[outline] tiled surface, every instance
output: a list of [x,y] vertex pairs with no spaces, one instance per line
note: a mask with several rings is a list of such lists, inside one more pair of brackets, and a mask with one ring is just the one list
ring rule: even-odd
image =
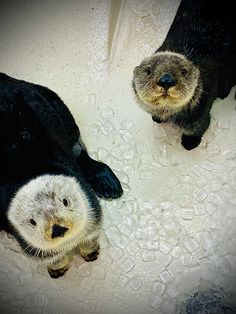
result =
[[236,192],[236,118],[234,94],[235,87],[224,101],[216,101],[213,109],[211,126],[205,135],[202,144],[195,150],[188,152],[181,147],[179,131],[168,125],[155,125],[150,116],[137,107],[131,86],[133,67],[157,48],[164,38],[180,1],[169,0],[121,1],[38,1],[6,2],[0,13],[0,70],[12,76],[47,86],[59,94],[75,116],[88,149],[93,156],[108,163],[112,167],[123,184],[125,192],[121,199],[109,202],[102,201],[104,212],[104,233],[101,242],[101,253],[97,262],[87,263],[76,255],[66,277],[54,280],[49,277],[44,267],[36,265],[23,256],[14,240],[1,233],[0,254],[0,313],[64,313],[134,314],[148,313],[173,314],[185,311],[182,302],[195,292],[219,290],[226,300],[232,301],[236,292]]

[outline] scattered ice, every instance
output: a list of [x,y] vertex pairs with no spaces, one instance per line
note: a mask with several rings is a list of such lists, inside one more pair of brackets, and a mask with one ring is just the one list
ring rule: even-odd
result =
[[[87,103],[88,105],[93,107],[94,106],[96,105],[96,94],[92,93],[91,93],[87,95]],[[94,108],[90,108],[93,110],[94,110]]]
[[85,289],[89,292],[91,293],[91,290],[92,292],[95,288],[96,284],[96,280],[95,280],[91,277],[92,278],[86,277],[80,282],[80,286]]
[[146,165],[148,165],[152,164],[153,160],[153,155],[150,153],[146,153],[145,155],[144,153],[141,157],[141,162]]
[[170,265],[169,266],[169,270],[175,275],[183,272],[184,268],[182,263],[177,259],[177,260],[172,261]]
[[225,156],[225,159],[230,160],[234,160],[236,157],[236,151],[234,151],[230,149],[231,150],[228,150],[224,152],[223,153],[224,158]]
[[186,220],[192,220],[194,216],[194,213],[193,208],[183,208],[182,211],[182,218]]
[[209,193],[207,198],[208,202],[212,204],[213,205],[217,206],[218,205],[223,205],[225,202],[221,197],[219,194],[220,193]]
[[236,218],[236,206],[233,204],[228,204],[226,209],[225,212],[226,216],[230,218]]
[[188,254],[183,254],[180,259],[181,259],[181,263],[185,266],[187,266],[191,265],[192,261],[192,255]]
[[129,258],[126,258],[123,263],[120,264],[120,266],[121,270],[125,273],[129,273],[133,268],[135,265]]
[[142,260],[145,262],[151,262],[155,260],[156,259],[156,255],[155,255],[154,251],[150,250],[142,250],[141,255]]
[[98,280],[105,280],[106,276],[106,272],[105,269],[99,266],[94,266],[92,270],[92,274],[91,275],[93,279]]
[[142,287],[142,283],[140,279],[136,277],[136,278],[131,279],[128,283],[129,285],[132,289],[132,290],[136,291],[140,289]]
[[107,135],[114,131],[114,127],[111,122],[107,121],[106,122],[102,124],[100,129],[103,134],[106,135]]
[[119,132],[122,138],[125,142],[130,143],[130,142],[136,134],[138,130],[137,129],[134,125],[132,128],[128,129],[120,129]]
[[205,207],[204,205],[200,203],[201,204],[196,204],[194,207],[194,215],[199,216],[201,216],[205,214],[205,209],[206,205]]
[[192,169],[192,171],[195,175],[201,177],[199,176],[203,176],[204,172],[204,169],[200,166],[197,164],[198,165],[194,165]]
[[91,272],[91,269],[88,263],[84,263],[80,265],[78,271],[81,277],[86,277],[90,276]]
[[140,142],[142,143],[137,143],[136,145],[136,149],[138,153],[143,154],[151,151],[152,148],[150,144],[145,142]]
[[16,284],[17,272],[15,271],[9,271],[8,273],[7,271],[6,277],[8,280]]
[[154,137],[157,139],[167,138],[165,137],[167,136],[165,131],[163,127],[160,127],[158,124],[156,127],[155,125],[153,129],[154,131]]
[[173,276],[169,271],[165,270],[166,271],[163,271],[160,275],[161,280],[165,283],[169,282],[169,281],[173,280],[174,277]]
[[214,157],[219,154],[219,150],[220,151],[218,146],[210,144],[209,146],[208,144],[207,150],[209,157]]
[[173,175],[172,173],[172,175],[167,177],[166,181],[166,185],[171,188],[177,185],[179,181],[178,177]]
[[161,308],[161,313],[166,314],[178,313],[176,312],[177,304],[177,303],[175,299],[167,299],[169,300],[164,300],[162,304],[161,305],[160,310]]
[[122,274],[119,278],[117,283],[119,286],[123,288],[127,286],[128,282],[128,278],[124,275]]
[[152,166],[150,165],[143,165],[141,168],[141,170],[140,179],[147,180],[147,179],[151,179],[153,175],[152,170]]
[[122,171],[122,170],[124,166],[124,162],[120,160],[113,158],[112,163],[112,169],[119,172]]
[[234,275],[236,272],[236,255],[227,255],[229,256],[225,256],[225,257],[231,268],[231,271]]
[[85,306],[87,314],[88,313],[92,313],[96,312],[97,304],[96,300],[89,299],[85,301]]
[[203,191],[205,190],[198,189],[194,191],[193,196],[196,200],[200,202],[204,201],[204,200],[207,196],[207,192]]
[[6,274],[8,273],[11,267],[11,265],[10,264],[3,261],[1,261],[1,273]]
[[4,251],[4,247],[2,243],[0,243],[0,256],[3,256]]
[[162,302],[162,298],[157,295],[153,294],[152,294],[149,299],[148,304],[153,308],[157,310],[159,309]]
[[190,238],[188,240],[187,238],[184,242],[184,244],[187,250],[191,253],[196,250],[199,246],[199,244],[197,240]]
[[47,296],[40,294],[33,294],[35,295],[31,295],[27,296],[25,306],[27,308],[31,308],[38,307],[42,308],[42,307],[47,305],[48,301]]
[[130,178],[129,177],[125,172],[121,171],[120,173],[119,171],[119,179],[121,183],[125,184],[129,184]]
[[103,148],[100,148],[98,151],[98,156],[99,160],[104,161],[107,159],[108,155],[108,151]]
[[108,119],[111,118],[114,114],[114,112],[112,108],[110,107],[106,107],[108,108],[104,108],[101,112],[101,114],[104,119]]
[[128,119],[124,120],[121,122],[121,127],[126,130],[128,130],[134,128],[135,126],[132,121],[131,121]]
[[131,243],[127,246],[127,247],[126,249],[129,255],[136,256],[138,251],[139,251],[139,248],[135,245]]
[[194,252],[195,256],[199,259],[201,259],[207,256],[207,252],[201,248],[200,248]]
[[216,168],[216,164],[215,163],[208,160],[207,160],[202,163],[202,167],[208,171],[212,171]]
[[124,160],[133,161],[135,157],[135,151],[131,149],[123,153],[123,158]]
[[167,254],[169,254],[172,249],[172,247],[169,243],[164,240],[160,239],[159,249],[162,253]]
[[24,308],[25,302],[25,300],[23,299],[19,300],[21,299],[15,299],[11,300],[11,304],[13,307],[22,308],[20,309]]

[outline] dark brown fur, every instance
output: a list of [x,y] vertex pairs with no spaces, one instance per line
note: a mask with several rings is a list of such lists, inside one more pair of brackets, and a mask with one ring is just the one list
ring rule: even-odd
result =
[[[180,127],[183,131],[182,140],[182,145],[189,150],[198,146],[201,141],[202,136],[208,128],[210,123],[210,111],[213,103],[216,98],[225,98],[236,83],[236,36],[235,17],[232,0],[227,0],[223,2],[218,2],[211,0],[182,0],[174,20],[164,42],[152,57],[153,62],[147,67],[151,67],[153,77],[147,77],[145,63],[149,58],[146,59],[135,69],[133,83],[134,91],[143,104],[143,99],[139,98],[140,90],[140,79],[146,77],[146,83],[149,80],[156,80],[160,70],[158,63],[160,56],[169,51],[179,54],[192,64],[192,69],[199,69],[198,79],[193,96],[188,102],[184,103],[173,102],[169,104],[168,113],[167,115],[160,114],[159,105],[164,103],[156,101],[154,108],[148,97],[146,99],[145,109],[151,113],[155,122],[171,122]],[[166,72],[170,73],[175,79],[177,83],[184,80],[185,73],[180,74],[179,57],[171,62],[166,57]],[[147,87],[146,89],[155,93],[156,87],[151,86],[151,88]],[[178,75],[172,68],[173,63],[178,69]],[[189,79],[189,85],[193,84],[193,80]],[[173,89],[178,88],[177,84]]]

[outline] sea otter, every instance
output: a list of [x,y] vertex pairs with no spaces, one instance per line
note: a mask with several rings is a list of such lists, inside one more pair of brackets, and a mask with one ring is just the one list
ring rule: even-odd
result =
[[48,271],[51,277],[56,278],[63,275],[68,267],[67,253],[73,249],[78,247],[83,258],[87,261],[95,260],[99,252],[99,244],[98,240],[101,228],[102,212],[97,196],[108,199],[120,197],[123,192],[119,180],[108,166],[89,157],[86,149],[81,139],[80,132],[70,111],[56,93],[45,87],[24,81],[12,78],[0,72],[0,154],[1,158],[0,195],[0,229],[13,235],[26,255],[48,265]]
[[151,114],[154,121],[158,123],[165,122],[170,122],[182,129],[182,144],[185,149],[190,150],[198,146],[204,133],[208,129],[210,122],[210,111],[215,98],[225,98],[236,83],[236,27],[233,0],[218,2],[211,0],[182,0],[173,22],[161,47],[152,55],[144,60],[134,69],[133,88],[141,107]]

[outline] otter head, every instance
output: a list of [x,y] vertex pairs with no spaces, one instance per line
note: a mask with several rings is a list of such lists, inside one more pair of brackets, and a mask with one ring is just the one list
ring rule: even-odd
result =
[[61,175],[45,175],[32,180],[19,189],[11,203],[8,212],[8,219],[15,230],[15,233],[19,239],[23,239],[29,246],[22,247],[27,253],[36,257],[43,257],[48,255],[48,252],[58,252],[66,248],[69,250],[78,243],[78,239],[83,239],[87,230],[97,222],[94,216],[94,211],[85,193],[81,188],[79,184],[74,178]]
[[199,96],[200,89],[199,88],[199,81],[200,73],[197,67],[183,55],[172,52],[167,51],[163,52],[158,52],[143,60],[140,65],[134,69],[133,86],[135,92],[138,98],[146,110],[152,113],[156,110],[165,109],[170,111],[176,111],[190,102],[196,103]]

